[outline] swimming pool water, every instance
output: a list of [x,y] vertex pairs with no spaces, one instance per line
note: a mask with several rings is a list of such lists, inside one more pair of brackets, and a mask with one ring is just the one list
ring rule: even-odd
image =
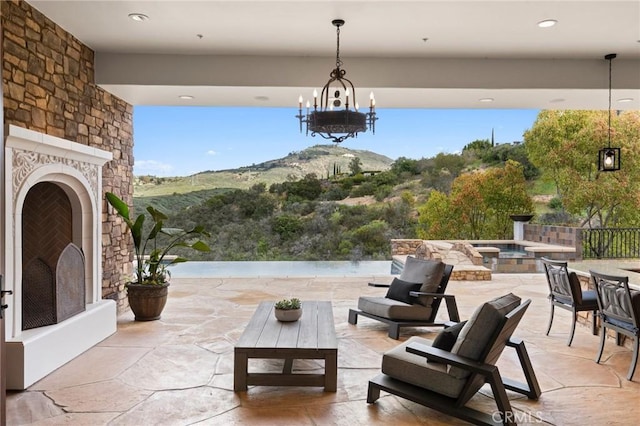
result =
[[179,278],[214,277],[263,277],[268,276],[291,277],[318,276],[367,276],[390,275],[392,261],[363,261],[359,262],[341,261],[218,261],[191,261],[174,265],[170,267],[172,277]]
[[499,255],[500,258],[516,258],[533,257],[531,254],[523,250],[502,250],[501,248]]
[[[524,258],[533,257],[532,254],[524,250],[525,246],[517,244],[510,243],[506,244],[494,243],[474,243],[473,246],[476,247],[494,247],[500,249],[498,258]],[[494,256],[487,256],[483,254],[484,258],[488,257],[490,258]]]

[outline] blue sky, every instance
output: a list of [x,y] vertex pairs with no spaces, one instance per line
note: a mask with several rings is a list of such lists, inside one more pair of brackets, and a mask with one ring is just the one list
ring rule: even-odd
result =
[[[310,146],[329,143],[320,137],[306,136],[300,132],[295,108],[200,107],[177,107],[135,106],[134,111],[134,175],[185,176],[208,170],[222,170],[255,164],[283,157],[294,151],[300,151]],[[342,145],[349,148],[372,151],[392,158],[405,157],[415,159],[432,157],[441,152],[456,153],[465,145],[477,139],[490,139],[493,127],[497,144],[522,140],[523,133],[531,127],[537,116],[539,110],[451,109],[379,109],[375,136],[367,132],[354,139],[347,139]]]

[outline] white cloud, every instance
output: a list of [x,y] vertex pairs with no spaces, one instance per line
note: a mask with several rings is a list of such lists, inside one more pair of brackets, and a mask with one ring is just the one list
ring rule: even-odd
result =
[[211,156],[217,155],[217,152],[213,150],[209,150],[205,153],[208,155],[212,155]]
[[134,166],[134,175],[146,175],[165,176],[170,175],[174,168],[172,165],[164,163],[154,160],[141,160],[139,161],[135,161]]

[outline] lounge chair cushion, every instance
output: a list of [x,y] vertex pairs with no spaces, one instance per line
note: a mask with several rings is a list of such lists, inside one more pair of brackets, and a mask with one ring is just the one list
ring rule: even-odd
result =
[[[455,344],[458,336],[467,321],[463,321],[455,324],[454,326],[447,327],[440,331],[434,340],[432,345],[433,347],[448,351],[450,352]],[[431,360],[427,360],[427,362],[438,362]]]
[[384,297],[371,297],[363,296],[358,298],[358,308],[362,311],[377,316],[394,320],[406,320],[425,321],[429,320],[432,312],[432,308],[423,306],[419,304],[409,304],[388,298]]
[[426,363],[424,357],[406,352],[407,345],[411,343],[419,343],[427,345],[431,345],[432,341],[416,336],[409,339],[405,342],[386,352],[383,356],[382,363],[382,372],[387,375],[398,380],[412,384],[450,397],[455,398],[459,395],[466,381],[454,377],[447,373],[447,365],[443,363]]
[[[472,316],[467,322],[462,329],[451,352],[473,360],[478,360],[482,357],[491,338],[496,331],[506,314],[513,310],[520,304],[521,299],[517,296],[510,293],[485,303],[478,307]],[[469,372],[456,367],[449,367],[450,374],[457,378],[462,379],[468,376]]]
[[394,278],[391,284],[385,297],[391,299],[409,304],[415,303],[417,298],[409,295],[409,292],[414,291],[420,291],[422,284],[421,282],[415,283],[403,281],[398,278]]
[[[445,264],[441,261],[418,259],[412,256],[408,256],[399,279],[406,282],[423,283],[419,291],[424,292],[433,293],[437,291],[444,273]],[[429,296],[420,296],[416,302],[424,306],[432,306],[433,298]]]

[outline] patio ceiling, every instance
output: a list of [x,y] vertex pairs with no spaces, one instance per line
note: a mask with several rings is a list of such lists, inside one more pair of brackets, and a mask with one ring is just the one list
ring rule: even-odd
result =
[[[640,1],[484,1],[480,0],[414,1],[243,1],[61,1],[27,0],[32,5],[96,52],[96,82],[104,89],[135,105],[296,106],[298,95],[310,96],[312,90],[324,84],[335,63],[336,38],[331,19],[342,18],[347,22],[341,30],[340,50],[347,76],[353,80],[362,104],[370,90],[374,90],[379,108],[524,108],[547,109],[608,109],[608,64],[603,55],[616,52],[619,56],[613,63],[613,109],[640,109]],[[559,21],[553,28],[539,28],[536,23],[549,18]],[[143,13],[150,18],[142,23],[128,19],[129,13]],[[191,95],[194,99],[181,99],[180,95]],[[493,102],[479,101],[491,97]]]

